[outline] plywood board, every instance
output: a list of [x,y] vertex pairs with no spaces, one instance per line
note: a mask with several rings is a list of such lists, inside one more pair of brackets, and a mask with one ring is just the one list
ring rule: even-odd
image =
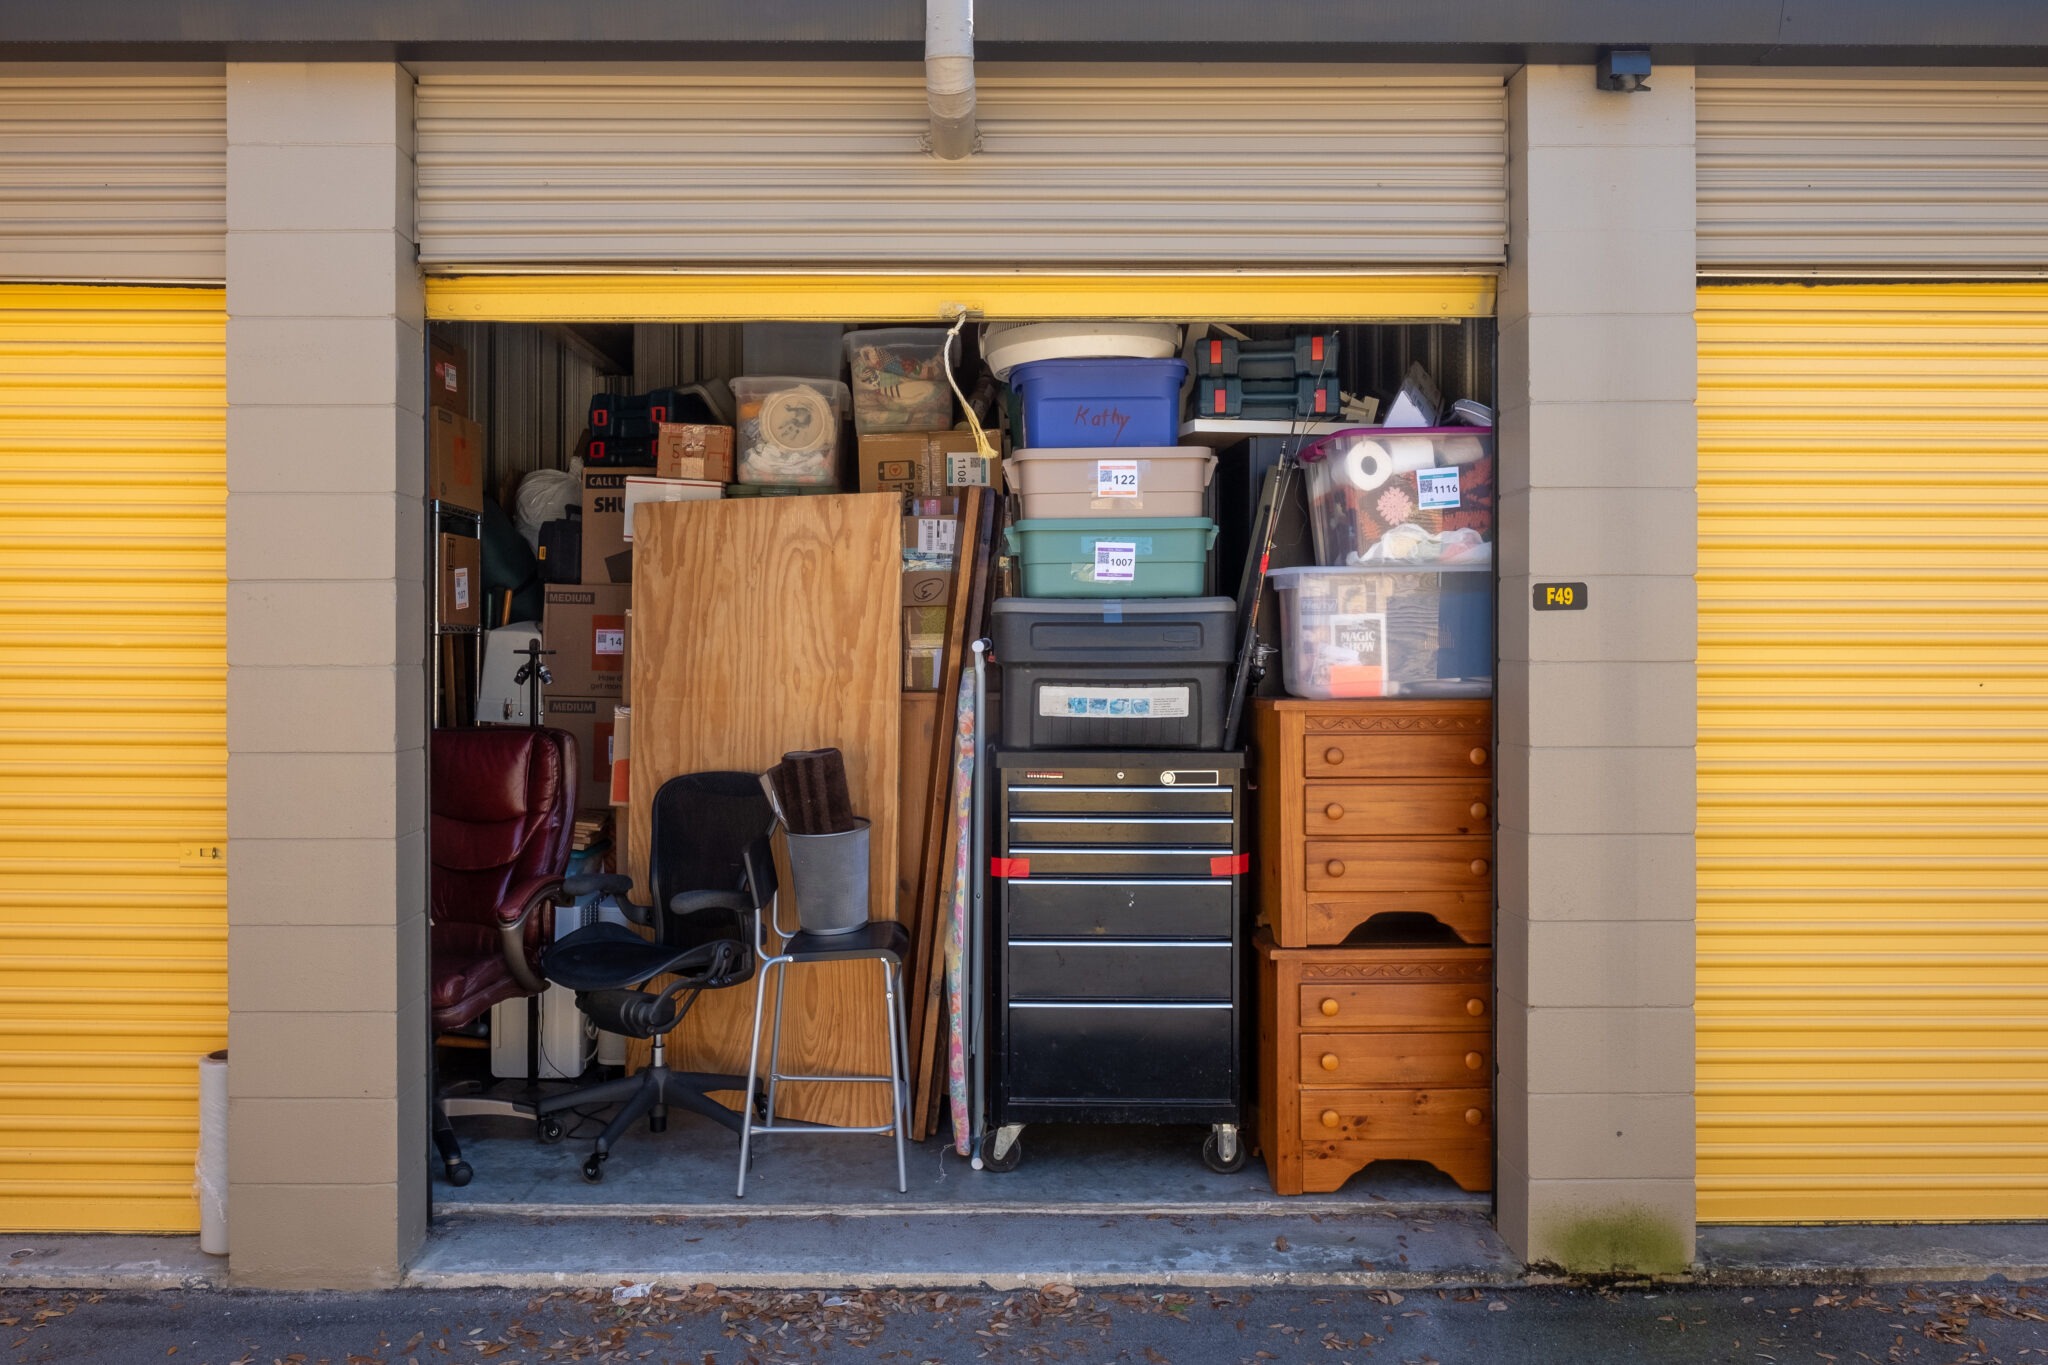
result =
[[[788,751],[833,746],[843,751],[856,812],[870,819],[870,897],[877,917],[893,917],[898,900],[900,498],[891,494],[647,504],[636,516],[628,871],[644,888],[652,797],[663,781],[686,772],[725,769],[761,772]],[[782,1070],[818,1074],[887,1074],[887,1050],[879,966],[855,962],[790,967],[784,1017]],[[704,995],[671,1041],[671,1066],[684,1069],[744,1072],[754,992],[752,984]],[[828,1123],[886,1123],[887,1093],[882,1086],[792,1084],[781,1087],[777,1104],[783,1116]]]

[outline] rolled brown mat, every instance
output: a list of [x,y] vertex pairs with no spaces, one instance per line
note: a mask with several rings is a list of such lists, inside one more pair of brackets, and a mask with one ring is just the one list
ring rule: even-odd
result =
[[836,748],[787,752],[775,771],[776,787],[788,827],[797,834],[826,834],[847,832],[856,827],[843,756]]

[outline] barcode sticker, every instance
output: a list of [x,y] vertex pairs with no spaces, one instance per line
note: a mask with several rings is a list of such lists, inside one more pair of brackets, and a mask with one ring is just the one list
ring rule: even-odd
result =
[[1098,460],[1096,464],[1097,498],[1136,498],[1140,496],[1140,484],[1139,463],[1134,460]]
[[594,654],[598,656],[614,656],[623,655],[625,648],[625,632],[623,628],[601,628],[596,629],[594,635]]
[[948,518],[918,518],[917,549],[922,553],[950,556],[956,552],[958,521]]
[[954,452],[947,455],[947,472],[946,481],[949,486],[961,487],[990,486],[990,461],[984,459],[976,452]]
[[470,602],[469,570],[465,567],[452,568],[452,593],[455,610],[468,610]]
[[1098,542],[1094,545],[1094,583],[1134,581],[1137,550],[1136,542]]
[[1418,508],[1422,510],[1455,510],[1461,505],[1459,469],[1455,467],[1423,469],[1415,472]]

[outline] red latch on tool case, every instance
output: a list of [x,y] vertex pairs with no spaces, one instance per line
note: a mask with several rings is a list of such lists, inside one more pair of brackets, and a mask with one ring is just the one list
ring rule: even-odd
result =
[[1240,853],[1226,856],[1212,857],[1210,861],[1210,875],[1216,877],[1247,875],[1249,868],[1249,853]]
[[990,857],[990,872],[993,877],[1005,879],[1013,879],[1028,878],[1030,874],[1029,858]]

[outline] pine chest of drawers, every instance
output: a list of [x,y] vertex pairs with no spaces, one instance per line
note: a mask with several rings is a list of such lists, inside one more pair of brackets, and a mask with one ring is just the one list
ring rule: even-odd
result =
[[1275,1190],[1282,1195],[1333,1192],[1373,1160],[1397,1159],[1429,1161],[1470,1192],[1490,1189],[1494,1130],[1491,953],[1486,947],[1436,946],[1280,948],[1264,930],[1257,938],[1260,1059],[1257,1124],[1259,1141]]
[[1492,703],[1488,700],[1315,701],[1276,699],[1256,703],[1253,735],[1257,769],[1260,912],[1280,947],[1337,945],[1377,915],[1431,916],[1469,944],[1490,943],[1493,899],[1493,818]]

